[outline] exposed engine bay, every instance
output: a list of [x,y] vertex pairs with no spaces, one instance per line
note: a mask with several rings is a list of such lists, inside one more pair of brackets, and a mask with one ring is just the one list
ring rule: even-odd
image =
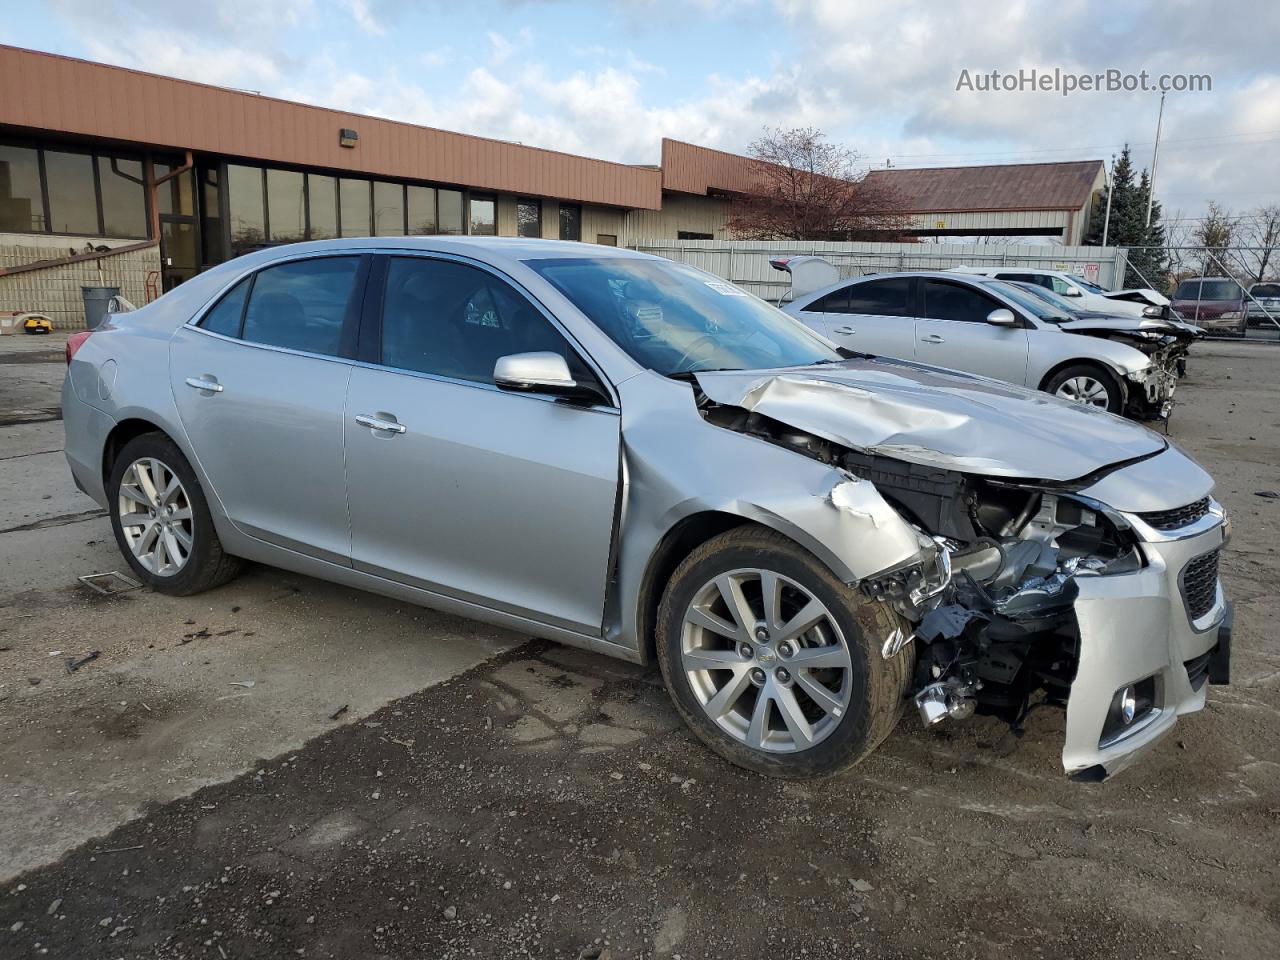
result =
[[916,666],[911,691],[925,725],[984,712],[1018,725],[1034,701],[1064,706],[1079,659],[1079,636],[1074,609],[1079,578],[1139,569],[1143,561],[1132,535],[1070,492],[1070,485],[979,476],[853,449],[797,429],[762,414],[713,402],[703,395],[698,402],[703,416],[713,423],[792,449],[869,482],[937,551],[859,584],[868,597],[891,604],[912,626],[885,639],[882,654],[889,659],[910,643],[916,644]]

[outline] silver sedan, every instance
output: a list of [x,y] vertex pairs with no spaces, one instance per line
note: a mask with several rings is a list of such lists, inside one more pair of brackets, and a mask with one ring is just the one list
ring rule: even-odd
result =
[[233,577],[247,558],[642,663],[658,662],[676,707],[700,739],[734,764],[787,778],[827,774],[853,765],[888,735],[909,697],[926,723],[961,720],[980,708],[1016,722],[1034,698],[1067,707],[1063,767],[1086,780],[1116,772],[1203,702],[1205,682],[1225,682],[1230,648],[1229,611],[1216,574],[1227,527],[1207,474],[1159,435],[1108,414],[993,381],[899,361],[853,356],[766,303],[700,270],[624,250],[563,242],[469,238],[335,240],[263,250],[205,272],[145,307],[69,339],[63,401],[69,464],[78,486],[106,508],[129,567],[151,588],[180,596],[214,588]]
[[1062,398],[1141,419],[1158,419],[1166,413],[1176,385],[1176,340],[1168,323],[1092,314],[1087,322],[1014,283],[962,272],[910,272],[846,279],[799,297],[785,306],[786,311],[848,349],[918,361],[1044,390]]

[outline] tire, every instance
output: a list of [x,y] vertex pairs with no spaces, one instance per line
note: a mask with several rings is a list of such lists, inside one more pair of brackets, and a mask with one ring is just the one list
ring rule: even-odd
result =
[[[1044,391],[1065,400],[1083,403],[1116,414],[1122,413],[1125,400],[1124,389],[1116,376],[1098,364],[1083,362],[1069,365],[1056,373],[1045,383]],[[1093,399],[1087,401],[1076,397],[1077,393],[1085,393]],[[1096,385],[1102,393],[1095,393],[1090,385]]]
[[[203,491],[185,455],[164,433],[155,432],[138,436],[126,444],[114,462],[107,485],[111,523],[119,549],[136,577],[157,592],[178,596],[201,593],[226,583],[239,573],[244,561],[225,553],[217,535]],[[175,476],[179,486],[171,501],[149,496],[148,486],[168,485]],[[157,526],[153,516],[168,526],[170,537],[157,532],[149,542],[156,544],[149,556],[144,538],[139,551],[134,546]]]
[[[661,672],[674,705],[695,736],[718,755],[738,766],[767,776],[798,779],[833,775],[856,765],[881,743],[897,723],[913,666],[912,646],[886,661],[879,652],[885,638],[904,623],[887,605],[869,600],[837,579],[822,563],[785,536],[751,524],[733,529],[696,548],[677,568],[667,586],[657,618],[657,652]],[[789,655],[786,630],[776,629],[763,640],[758,628],[769,625],[759,617],[751,633],[753,655],[748,659],[737,641],[685,619],[695,611],[728,611],[717,583],[737,579],[739,595],[757,612],[762,611],[765,579],[752,580],[748,570],[777,578],[781,586],[774,625],[808,619],[795,613],[816,599],[829,618],[797,635]],[[789,689],[791,710],[799,707],[812,740],[797,736],[783,704]],[[847,667],[809,668],[799,665],[819,657],[833,661],[847,649]],[[839,709],[823,708],[809,692],[816,682]],[[773,701],[763,710],[765,735],[753,735],[762,699]],[[732,666],[701,670],[689,668],[709,657]],[[718,697],[730,706],[720,721],[711,716]],[[700,601],[706,596],[720,597],[709,606]],[[751,677],[753,671],[764,674],[764,684]],[[723,615],[719,626],[730,626]]]

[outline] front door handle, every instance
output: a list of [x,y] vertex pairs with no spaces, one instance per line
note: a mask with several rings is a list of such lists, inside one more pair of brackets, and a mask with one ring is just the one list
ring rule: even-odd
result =
[[934,344],[940,344],[945,342],[944,338],[935,334],[930,334],[921,337],[921,341],[924,342]]
[[394,420],[389,420],[370,415],[356,415],[353,420],[357,423],[375,430],[389,432],[395,434],[404,434],[408,428]]
[[844,325],[835,328],[833,332],[843,335],[853,335],[857,333],[856,329],[848,325]]
[[219,393],[223,392],[224,387],[215,379],[207,375],[203,377],[188,377],[185,381],[188,386],[198,390]]

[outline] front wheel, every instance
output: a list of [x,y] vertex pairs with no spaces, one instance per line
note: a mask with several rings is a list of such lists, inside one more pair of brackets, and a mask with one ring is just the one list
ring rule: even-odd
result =
[[1113,374],[1097,365],[1089,363],[1072,364],[1056,373],[1045,385],[1045,391],[1063,399],[1115,413],[1123,412],[1124,393],[1120,382]]
[[107,485],[112,526],[119,547],[133,572],[147,585],[165,594],[186,595],[202,592],[225,583],[239,572],[242,562],[224,552],[197,477],[181,450],[164,433],[143,434],[128,442],[115,460]]
[[884,641],[900,624],[896,614],[884,604],[871,601],[843,583],[809,553],[777,532],[749,525],[726,532],[695,550],[674,572],[659,609],[657,645],[659,663],[672,701],[694,734],[711,749],[734,764],[759,773],[790,779],[834,774],[858,763],[888,735],[898,718],[911,668],[910,647],[886,661],[879,652]]

